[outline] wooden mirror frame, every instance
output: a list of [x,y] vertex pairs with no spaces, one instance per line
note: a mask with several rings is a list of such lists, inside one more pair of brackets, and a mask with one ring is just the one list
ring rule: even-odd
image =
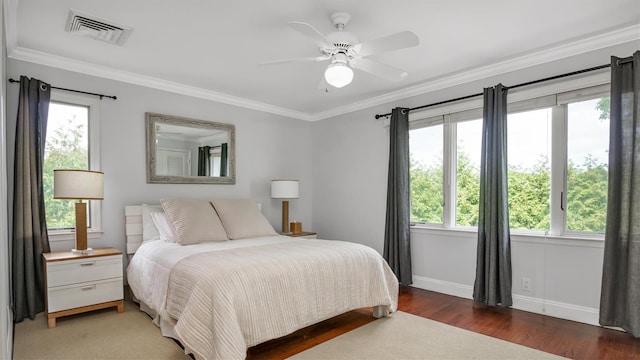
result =
[[[146,150],[147,172],[147,183],[182,184],[235,184],[235,170],[236,166],[235,159],[235,125],[173,116],[154,113],[145,113],[146,127]],[[229,134],[227,145],[228,153],[228,176],[221,177],[199,176],[182,176],[156,175],[156,146],[157,138],[155,129],[157,124],[163,124],[203,129],[212,130],[227,130]]]

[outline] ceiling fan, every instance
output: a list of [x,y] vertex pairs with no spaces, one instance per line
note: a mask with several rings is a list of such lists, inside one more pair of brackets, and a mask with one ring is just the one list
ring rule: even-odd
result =
[[260,65],[277,64],[298,61],[309,61],[314,62],[331,61],[326,70],[323,78],[319,85],[320,89],[326,90],[328,85],[338,88],[348,85],[353,79],[353,69],[360,70],[391,81],[400,81],[407,77],[407,72],[368,58],[369,56],[381,53],[415,46],[419,45],[419,39],[415,34],[409,31],[405,31],[361,43],[356,36],[345,30],[351,18],[350,14],[343,12],[338,12],[329,16],[337,31],[324,35],[314,27],[308,23],[293,21],[288,23],[293,29],[314,40],[320,51],[321,56],[286,59],[261,63]]

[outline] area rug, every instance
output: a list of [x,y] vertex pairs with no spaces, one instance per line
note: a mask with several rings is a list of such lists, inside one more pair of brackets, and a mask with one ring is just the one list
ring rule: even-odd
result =
[[174,341],[161,335],[159,328],[154,325],[149,317],[129,301],[125,301],[125,313],[118,314],[114,308],[101,310],[79,315],[59,318],[56,327],[49,329],[44,313],[38,314],[34,320],[27,319],[15,325],[13,360],[34,359],[145,359],[190,359]]
[[448,325],[403,312],[397,312],[386,318],[382,318],[300,353],[290,358],[297,360],[324,359],[349,359],[358,360],[395,359],[400,360],[423,359],[560,359],[564,358],[534,349]]

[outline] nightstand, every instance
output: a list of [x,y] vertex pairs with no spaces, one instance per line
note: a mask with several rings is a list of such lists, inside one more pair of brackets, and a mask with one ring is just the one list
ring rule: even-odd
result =
[[110,307],[117,307],[118,314],[124,312],[123,280],[123,259],[121,251],[111,248],[96,249],[90,254],[74,254],[70,252],[59,252],[43,253],[43,259],[45,271],[47,318],[49,328],[56,327],[56,318]]
[[313,232],[307,232],[303,231],[303,232],[297,234],[289,233],[285,233],[282,235],[293,237],[297,237],[305,239],[317,239],[317,233]]

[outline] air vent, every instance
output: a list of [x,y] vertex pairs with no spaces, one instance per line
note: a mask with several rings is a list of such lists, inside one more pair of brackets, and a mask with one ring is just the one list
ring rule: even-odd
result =
[[85,14],[73,9],[70,9],[66,23],[65,30],[72,33],[92,38],[96,40],[100,40],[112,44],[123,45],[133,29],[129,27],[124,26],[103,20],[91,15]]

